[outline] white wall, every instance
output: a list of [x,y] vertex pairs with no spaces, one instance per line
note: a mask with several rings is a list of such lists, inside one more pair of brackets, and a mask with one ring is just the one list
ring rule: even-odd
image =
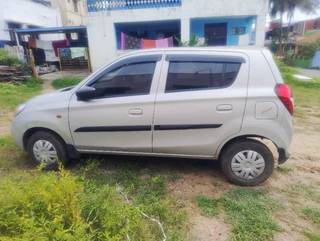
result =
[[195,18],[217,17],[240,16],[257,16],[256,33],[256,46],[264,46],[265,27],[267,11],[268,11],[268,0],[187,0],[182,0],[182,6],[175,7],[157,8],[122,10],[117,10],[105,12],[101,12],[89,13],[87,23],[88,34],[90,51],[93,68],[96,69],[105,63],[110,61],[116,57],[118,53],[116,49],[116,38],[115,34],[114,23],[153,21],[174,20],[176,19],[181,20],[181,33],[182,41],[188,41],[190,36],[190,19]]
[[[29,25],[33,25],[39,27],[53,27],[62,26],[61,18],[60,14],[58,10],[44,5],[27,0],[0,0],[0,40],[10,40],[9,32],[7,30],[7,22],[12,22],[19,23],[26,26]],[[55,39],[58,35],[50,35],[44,36],[42,39]]]

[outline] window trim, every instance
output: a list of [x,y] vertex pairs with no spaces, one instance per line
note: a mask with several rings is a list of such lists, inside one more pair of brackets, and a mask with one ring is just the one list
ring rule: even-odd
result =
[[[232,86],[238,77],[239,73],[241,69],[242,63],[240,62],[229,62],[223,61],[225,62],[217,61],[208,61],[207,59],[199,58],[199,60],[195,60],[194,55],[189,55],[191,58],[190,57],[185,60],[187,61],[181,60],[176,60],[177,58],[174,60],[168,61],[168,67],[165,85],[164,92],[164,93],[168,94],[173,93],[185,92],[198,91],[205,91],[219,89],[224,89],[229,87]],[[233,81],[229,84],[224,86],[218,87],[203,88],[199,88],[175,90],[167,90],[168,79],[170,68],[170,64],[173,63],[182,63],[180,62],[185,63],[216,63],[223,64],[223,70],[225,75],[226,65],[227,64],[239,64],[239,69]],[[241,57],[238,58],[242,58],[245,62],[245,59]],[[183,55],[186,56],[188,56],[187,55]]]
[[162,55],[160,54],[156,54],[154,55],[140,56],[136,56],[134,57],[121,60],[109,66],[99,74],[87,83],[84,85],[89,86],[91,86],[95,84],[99,79],[109,72],[113,71],[120,68],[131,65],[149,63],[154,63],[155,65],[151,81],[150,88],[148,93],[138,94],[138,93],[115,95],[104,96],[92,98],[93,99],[100,99],[119,98],[137,96],[145,96],[150,95],[153,81],[154,81],[154,77],[156,73],[158,63],[162,60]]
[[238,63],[242,64],[246,62],[245,58],[238,56],[229,56],[223,55],[225,56],[219,55],[208,55],[190,54],[167,54],[166,57],[166,61],[171,62],[206,62],[225,63]]

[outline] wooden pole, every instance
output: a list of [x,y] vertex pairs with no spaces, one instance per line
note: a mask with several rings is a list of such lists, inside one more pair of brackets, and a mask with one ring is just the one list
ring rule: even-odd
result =
[[28,49],[29,56],[31,68],[33,73],[33,75],[38,81],[39,77],[39,76],[36,69],[34,56],[32,50],[33,49]]
[[59,63],[60,71],[62,71],[61,57],[60,54],[60,48],[57,48],[58,55]]
[[90,73],[92,73],[92,69],[90,57],[89,49],[87,46],[86,50],[88,61],[88,69]]

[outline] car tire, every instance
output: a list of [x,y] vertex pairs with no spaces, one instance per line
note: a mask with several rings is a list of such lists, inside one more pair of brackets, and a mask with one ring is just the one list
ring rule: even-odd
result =
[[68,157],[66,149],[65,144],[61,138],[54,134],[49,132],[43,131],[38,131],[32,135],[29,139],[27,143],[27,151],[30,156],[34,162],[34,163],[42,165],[44,170],[56,170],[59,166],[59,162],[64,165],[68,162]]
[[272,175],[274,168],[274,160],[273,155],[266,145],[258,141],[250,139],[241,140],[231,144],[223,151],[221,158],[221,163],[222,169],[229,181],[237,185],[246,186],[254,186],[262,183],[268,179]]

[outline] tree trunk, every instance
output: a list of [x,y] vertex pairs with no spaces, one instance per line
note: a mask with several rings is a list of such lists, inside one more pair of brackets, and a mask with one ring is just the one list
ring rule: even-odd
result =
[[280,16],[280,29],[279,44],[278,55],[282,57],[284,55],[283,46],[283,15],[284,13],[281,9]]

